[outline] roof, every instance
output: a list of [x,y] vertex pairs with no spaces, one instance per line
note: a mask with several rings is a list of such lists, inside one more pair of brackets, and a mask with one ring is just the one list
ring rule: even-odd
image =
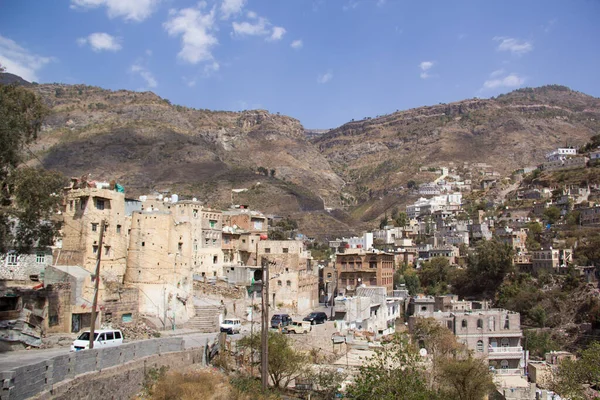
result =
[[91,275],[91,272],[90,272],[83,268],[78,266],[67,266],[57,265],[52,267],[74,277],[79,278],[85,278]]

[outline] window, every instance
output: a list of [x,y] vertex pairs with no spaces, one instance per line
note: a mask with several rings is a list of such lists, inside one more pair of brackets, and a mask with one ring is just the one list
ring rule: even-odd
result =
[[452,330],[452,321],[449,320],[445,322],[447,322],[447,328],[451,330]]
[[287,248],[283,248],[283,253],[288,253],[289,251],[289,249]]
[[427,306],[421,306],[421,311],[427,311]]
[[508,360],[501,360],[501,369],[508,369],[509,365]]
[[117,225],[116,228],[116,233],[119,234],[121,233],[121,225]]
[[291,287],[291,282],[292,281],[288,280],[287,279],[286,284],[288,287]]
[[98,341],[104,341],[106,340],[105,335],[103,332],[102,335],[101,333],[98,339]]
[[36,263],[41,264],[45,263],[45,254],[43,253],[37,253],[36,256]]
[[478,319],[477,322],[477,329],[483,329],[483,319]]
[[104,210],[105,208],[105,203],[104,199],[96,199],[96,208],[99,210]]
[[216,256],[213,256],[213,264],[217,264],[218,262],[218,256],[214,255]]
[[114,340],[114,333],[112,332],[107,332],[106,335],[106,340]]
[[278,286],[282,286],[282,281],[280,280],[278,280]]
[[[122,338],[121,333],[122,332],[115,331],[114,333],[115,339],[120,339]],[[123,316],[127,315],[131,316],[131,314],[124,314]],[[125,321],[123,320],[123,322],[127,322]]]
[[466,319],[463,319],[461,323],[462,328],[466,328],[468,327],[468,323]]
[[217,222],[219,221],[213,220],[209,220],[209,226],[212,228],[216,228]]
[[194,218],[198,218],[198,211],[199,210],[195,209],[193,211],[193,216]]
[[145,246],[145,242],[142,242],[141,245],[143,248]]
[[10,266],[16,266],[18,261],[18,254],[16,253],[9,253],[7,259],[7,265]]
[[180,253],[182,252],[183,244],[184,243],[180,242],[178,244],[178,252]]
[[70,200],[69,203],[69,211],[73,211],[73,208],[74,204],[73,200]]
[[217,241],[217,239],[212,239],[212,244],[215,245],[216,245]]
[[198,250],[198,245],[197,240],[195,240],[193,246],[193,250],[196,251]]
[[270,249],[271,248],[265,248],[265,253],[267,253],[267,254],[271,252]]
[[92,232],[96,232],[98,228],[98,223],[93,223],[92,222],[91,227]]
[[110,254],[110,246],[105,246],[105,250],[104,254],[105,256],[109,256]]
[[[125,313],[127,314],[122,314],[122,315],[121,319],[123,323],[133,322],[132,321],[132,314],[130,313]],[[118,335],[120,336],[119,332]],[[119,336],[118,338],[120,338]]]
[[205,245],[207,245],[208,247],[209,243],[209,238],[205,238]]
[[331,273],[327,273],[327,278],[331,278],[332,276],[332,274]]
[[509,345],[510,343],[508,338],[502,338],[501,341],[501,347],[505,348],[510,346]]
[[96,245],[91,246],[93,247],[93,254],[97,254],[98,250],[98,246]]
[[87,202],[86,198],[82,198],[80,204],[80,209],[83,210],[84,210],[86,205],[86,200]]
[[510,330],[510,324],[509,317],[510,316],[506,315],[504,325],[504,329],[508,330],[509,328]]
[[484,351],[484,347],[483,342],[484,341],[481,340],[477,341],[477,343],[476,348],[477,352],[482,352]]

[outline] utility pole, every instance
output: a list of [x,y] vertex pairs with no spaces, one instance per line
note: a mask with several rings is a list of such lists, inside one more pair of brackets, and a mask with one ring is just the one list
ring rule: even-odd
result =
[[266,393],[268,386],[268,335],[269,321],[268,317],[269,313],[269,284],[268,267],[269,261],[265,258],[261,259],[262,273],[262,312],[261,351],[261,380],[263,393]]
[[97,255],[95,275],[95,285],[94,294],[91,317],[91,321],[89,343],[89,349],[93,349],[94,338],[96,317],[96,311],[98,299],[99,284],[100,278],[100,268],[101,258],[103,243],[103,239],[105,228],[105,220],[101,220],[100,229],[98,242]]

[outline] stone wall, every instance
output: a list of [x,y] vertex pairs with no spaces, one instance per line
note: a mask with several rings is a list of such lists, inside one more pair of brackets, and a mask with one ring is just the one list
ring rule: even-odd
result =
[[0,280],[13,281],[20,281],[31,282],[31,278],[34,278],[36,282],[40,280],[44,270],[47,265],[52,265],[52,253],[49,249],[30,254],[18,254],[18,258],[15,264],[9,262],[9,253],[0,254]]
[[129,343],[116,347],[79,351],[55,357],[38,363],[16,368],[11,371],[1,372],[0,379],[2,383],[1,400],[19,400],[36,396],[40,399],[58,398],[71,399],[90,399],[95,398],[128,399],[142,388],[145,372],[150,368],[160,368],[160,366],[181,366],[201,362],[204,349],[184,351],[184,342],[182,338],[164,338]]

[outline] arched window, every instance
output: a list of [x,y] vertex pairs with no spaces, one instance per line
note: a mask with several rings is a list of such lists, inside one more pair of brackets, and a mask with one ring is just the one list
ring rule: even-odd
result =
[[495,318],[492,316],[491,315],[488,319],[488,327],[490,331],[495,331]]
[[504,327],[504,329],[508,330],[509,328],[510,330],[510,326],[509,315],[507,314],[505,318]]
[[501,341],[501,347],[509,347],[509,345],[510,343],[508,338],[502,338]]
[[482,329],[483,327],[483,318],[482,320],[481,318],[477,320],[477,327],[478,329]]
[[465,319],[463,319],[461,323],[462,328],[467,328],[468,326],[467,320]]
[[506,360],[501,360],[501,368],[504,369],[508,369],[509,365],[508,361]]
[[481,340],[480,339],[477,343],[476,348],[477,352],[483,352],[484,348],[483,341]]

